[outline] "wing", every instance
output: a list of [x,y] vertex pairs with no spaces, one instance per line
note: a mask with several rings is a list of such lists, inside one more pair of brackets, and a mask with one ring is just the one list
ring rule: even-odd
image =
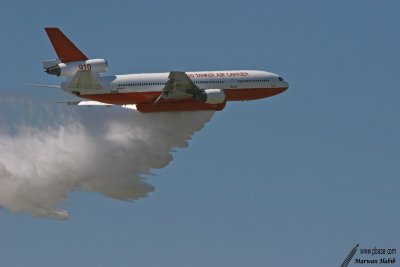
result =
[[75,75],[70,82],[68,86],[68,87],[72,88],[89,89],[101,89],[102,87],[100,83],[97,78],[97,74],[90,71],[78,70]]
[[155,103],[162,99],[178,99],[191,97],[196,94],[200,93],[201,91],[186,74],[185,72],[175,71],[171,71],[168,77],[169,79],[166,84],[161,95],[156,99]]

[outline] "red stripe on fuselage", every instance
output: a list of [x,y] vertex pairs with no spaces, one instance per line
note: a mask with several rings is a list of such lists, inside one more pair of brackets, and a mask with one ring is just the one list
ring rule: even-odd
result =
[[[89,94],[79,95],[83,98],[101,102],[105,103],[121,105],[130,104],[140,104],[153,103],[155,100],[161,93],[160,91],[151,91],[147,92],[138,92],[116,93],[94,94]],[[244,89],[224,89],[226,96],[226,101],[242,101],[260,99],[270,97],[284,92],[288,88],[246,88]],[[195,100],[188,98],[186,99],[162,100],[162,102],[174,103],[185,102],[194,102]]]
[[188,111],[211,110],[220,111],[225,108],[226,103],[227,102],[225,102],[218,104],[208,104],[201,102],[185,101],[187,102],[174,102],[176,103],[168,102],[160,102],[156,104],[149,103],[143,104],[137,104],[136,106],[138,111],[147,113],[148,112],[158,112],[181,111]]

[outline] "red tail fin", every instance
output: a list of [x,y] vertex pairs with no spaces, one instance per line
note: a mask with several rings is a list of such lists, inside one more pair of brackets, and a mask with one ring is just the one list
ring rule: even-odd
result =
[[67,37],[57,28],[45,28],[47,34],[61,62],[68,62],[88,60],[88,59]]

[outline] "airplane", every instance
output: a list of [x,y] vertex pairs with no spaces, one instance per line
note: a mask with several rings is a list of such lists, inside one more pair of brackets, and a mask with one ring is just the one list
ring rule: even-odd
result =
[[46,27],[45,30],[59,59],[44,61],[42,66],[47,74],[68,78],[59,85],[35,85],[39,86],[60,88],[69,93],[84,99],[83,101],[67,101],[66,104],[85,106],[105,106],[118,105],[126,108],[135,109],[141,112],[160,112],[214,110],[219,111],[225,108],[227,101],[239,101],[252,100],[270,97],[284,92],[290,85],[280,76],[270,72],[255,70],[237,70],[192,72],[174,71],[158,73],[129,74],[106,76],[99,75],[107,71],[108,65],[106,59],[90,59],[69,40],[59,28]]

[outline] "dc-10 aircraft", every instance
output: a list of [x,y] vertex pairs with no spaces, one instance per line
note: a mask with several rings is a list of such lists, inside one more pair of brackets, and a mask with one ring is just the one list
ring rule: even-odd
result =
[[222,110],[225,106],[227,101],[239,101],[260,99],[273,96],[283,92],[290,86],[282,77],[269,72],[253,70],[239,70],[191,72],[173,71],[166,73],[131,74],[107,76],[99,76],[107,70],[107,61],[103,59],[90,59],[84,54],[57,28],[44,28],[59,59],[42,62],[46,73],[67,78],[60,86],[47,86],[61,88],[65,91],[87,100],[84,101],[69,101],[68,104],[79,105],[119,105],[123,107],[136,109],[141,112],[197,111],[202,110]]

